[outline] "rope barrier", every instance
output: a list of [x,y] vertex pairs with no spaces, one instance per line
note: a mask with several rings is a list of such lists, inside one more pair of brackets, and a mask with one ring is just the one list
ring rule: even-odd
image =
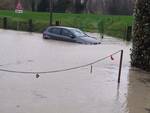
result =
[[83,65],[69,68],[57,70],[47,71],[40,72],[36,72],[32,71],[33,72],[23,71],[18,71],[6,69],[0,69],[1,72],[18,73],[19,74],[36,74],[36,77],[39,78],[39,74],[43,74],[56,73],[68,71],[78,69],[85,67],[91,66],[91,74],[92,72],[92,67],[93,69],[92,65],[104,60],[108,58],[110,58],[114,55],[122,51],[123,50],[120,50],[112,54],[102,58],[90,63]]

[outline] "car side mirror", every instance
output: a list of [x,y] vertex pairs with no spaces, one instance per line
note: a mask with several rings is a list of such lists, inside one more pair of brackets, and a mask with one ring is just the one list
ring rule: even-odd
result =
[[72,38],[74,38],[76,37],[72,34],[70,34],[71,39]]

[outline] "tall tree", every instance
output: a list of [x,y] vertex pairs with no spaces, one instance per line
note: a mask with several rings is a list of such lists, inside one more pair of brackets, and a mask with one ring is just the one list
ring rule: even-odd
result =
[[69,7],[73,6],[73,5],[70,0],[57,0],[56,2],[55,0],[54,6],[54,10],[55,12],[64,13]]
[[135,19],[133,33],[134,37],[133,35],[133,47],[131,57],[132,62],[131,60],[132,67],[133,66],[146,70],[150,71],[150,0],[136,0],[135,13],[134,12]]
[[35,11],[35,0],[31,0],[31,7],[32,11]]
[[83,11],[84,9],[84,4],[80,2],[82,1],[80,0],[75,0],[75,6],[74,4],[75,12],[75,13],[79,13]]
[[37,10],[41,12],[44,12],[49,11],[49,3],[50,5],[49,0],[40,0],[40,2],[39,2]]

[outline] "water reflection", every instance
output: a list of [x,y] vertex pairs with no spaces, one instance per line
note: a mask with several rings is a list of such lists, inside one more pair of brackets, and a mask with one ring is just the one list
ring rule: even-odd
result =
[[128,102],[127,106],[129,110],[129,113],[150,113],[150,73],[145,72],[138,69],[130,69],[129,74],[129,80],[128,93],[127,102]]

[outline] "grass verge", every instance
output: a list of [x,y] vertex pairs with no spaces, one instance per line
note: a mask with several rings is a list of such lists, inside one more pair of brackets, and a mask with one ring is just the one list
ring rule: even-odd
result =
[[[98,25],[99,25],[99,22],[103,22],[104,30],[104,34],[120,38],[125,38],[126,34],[126,30],[127,26],[131,26],[133,21],[133,17],[131,16],[105,15],[87,14],[81,14],[63,13],[54,13],[53,16],[53,24],[55,24],[55,21],[60,21],[61,25],[64,26],[76,27],[81,29],[85,31],[92,32],[100,32]],[[22,14],[17,14],[13,11],[0,10],[0,27],[2,28],[3,23],[2,21],[4,17],[7,17],[8,19],[8,29],[17,29],[18,20],[19,22],[19,30],[25,30],[25,32],[28,28],[28,20],[31,19],[33,20],[33,24],[34,28],[33,31],[36,32],[42,32],[49,24],[49,13],[43,13],[26,11]]]

